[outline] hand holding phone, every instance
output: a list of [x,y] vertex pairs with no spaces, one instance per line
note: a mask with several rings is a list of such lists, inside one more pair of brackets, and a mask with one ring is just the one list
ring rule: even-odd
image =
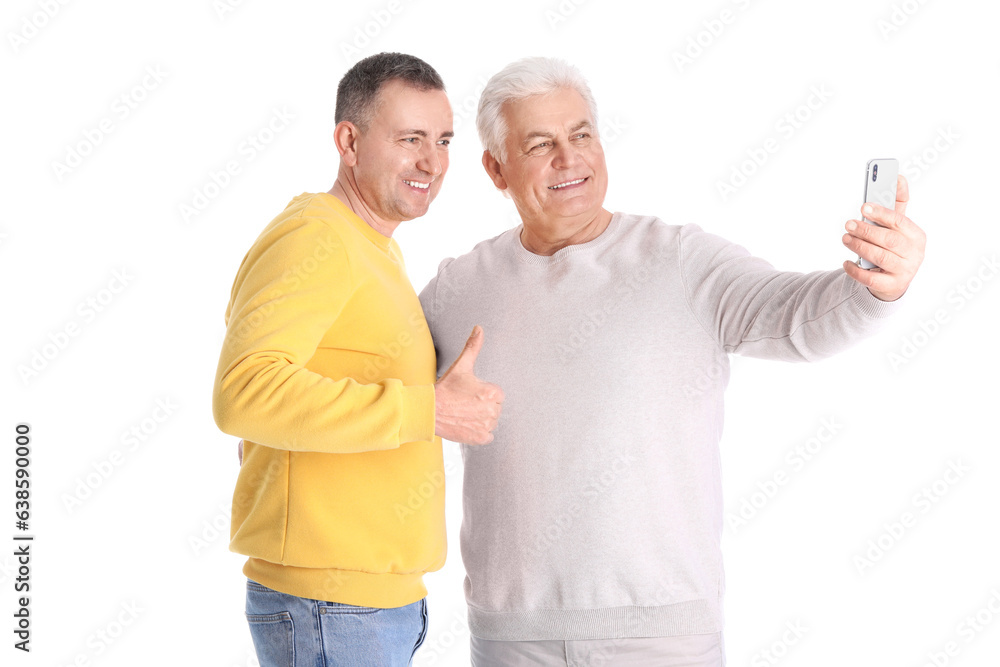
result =
[[[891,158],[870,160],[867,165],[864,195],[864,203],[875,203],[890,209],[894,208],[895,203],[898,171],[898,160]],[[859,255],[857,263],[861,268],[868,269],[879,268]],[[864,222],[871,225],[880,225],[863,217]]]
[[[906,215],[910,192],[906,179],[898,175],[897,160],[871,160],[866,174],[865,203],[862,207],[863,222],[848,220],[845,224],[844,245],[859,254],[863,251],[868,256],[876,258],[883,264],[876,270],[865,270],[871,263],[861,261],[843,261],[843,269],[853,279],[867,288],[872,295],[883,301],[894,301],[906,292],[924,258],[926,243],[926,233]],[[875,219],[866,219],[865,207],[872,210],[866,214]]]

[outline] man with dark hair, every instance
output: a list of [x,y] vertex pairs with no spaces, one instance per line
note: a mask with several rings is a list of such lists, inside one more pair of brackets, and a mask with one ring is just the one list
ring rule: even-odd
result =
[[436,357],[420,303],[407,277],[399,248],[390,236],[400,223],[426,214],[447,169],[453,116],[439,75],[423,61],[403,54],[380,54],[358,62],[340,82],[334,138],[341,159],[337,178],[330,192],[298,195],[263,231],[244,258],[234,283],[226,315],[227,329],[214,386],[213,411],[220,430],[244,438],[242,465],[234,493],[230,550],[249,556],[242,572],[248,576],[246,614],[261,667],[304,665],[408,665],[424,638],[428,623],[422,574],[442,568],[446,551],[441,437],[471,445],[491,442],[503,398],[500,388],[477,380],[472,369],[484,337],[476,326],[460,359],[436,382]]
[[429,64],[415,57],[392,53],[380,53],[363,60],[345,74],[338,85],[335,114],[335,122],[350,121],[363,130],[367,130],[377,110],[379,101],[379,90],[383,84],[391,80],[400,80],[421,91],[436,90],[444,91],[445,87],[440,75]]

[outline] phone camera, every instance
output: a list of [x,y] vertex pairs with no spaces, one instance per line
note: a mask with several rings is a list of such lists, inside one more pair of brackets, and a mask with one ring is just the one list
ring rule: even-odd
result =
[[874,182],[877,180],[878,166],[877,164],[874,164],[872,170],[872,181]]

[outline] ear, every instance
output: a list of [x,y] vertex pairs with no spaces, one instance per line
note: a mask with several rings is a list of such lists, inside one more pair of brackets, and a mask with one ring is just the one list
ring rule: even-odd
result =
[[357,127],[352,123],[348,121],[341,121],[335,128],[333,136],[336,147],[341,157],[342,163],[349,167],[355,166],[357,162],[357,141],[360,134]]
[[487,173],[493,182],[496,188],[502,191],[507,189],[506,181],[502,173],[502,165],[493,156],[488,150],[483,152],[482,161],[483,165]]

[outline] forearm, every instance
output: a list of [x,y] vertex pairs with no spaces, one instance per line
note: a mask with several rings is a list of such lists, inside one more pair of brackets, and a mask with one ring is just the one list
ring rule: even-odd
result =
[[880,300],[841,270],[804,274],[780,273],[773,277],[766,288],[767,300],[756,309],[751,324],[728,351],[748,356],[791,361],[814,361],[831,356],[852,346],[879,329],[885,318],[898,307],[894,304]]
[[312,451],[343,453],[391,449],[407,442],[432,439],[434,435],[434,385],[406,386],[399,380],[389,379],[373,384],[361,384],[349,378],[336,379],[324,376],[265,352],[244,359],[230,368],[220,368],[213,398],[213,413],[221,431],[267,446],[294,451]]
[[882,302],[841,269],[806,274],[779,271],[763,259],[751,255],[743,248],[691,225],[682,229],[679,258],[685,289],[693,315],[725,351],[749,356],[792,361],[812,361],[827,357],[849,347],[875,331],[886,316],[898,308],[899,302]]

